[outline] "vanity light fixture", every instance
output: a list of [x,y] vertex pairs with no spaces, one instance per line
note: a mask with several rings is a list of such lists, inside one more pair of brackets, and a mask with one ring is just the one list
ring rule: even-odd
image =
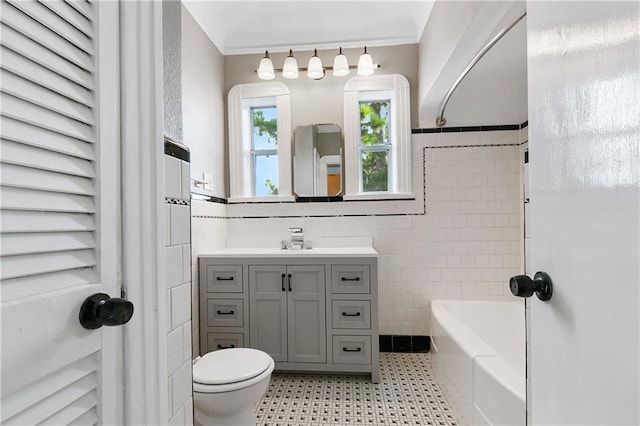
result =
[[365,45],[363,54],[359,58],[357,66],[349,65],[347,58],[343,53],[341,46],[333,62],[333,66],[324,67],[320,58],[317,54],[317,49],[314,49],[313,55],[310,59],[306,68],[298,68],[297,62],[293,54],[293,50],[289,50],[289,54],[285,59],[284,64],[282,69],[274,69],[268,51],[265,51],[265,55],[261,60],[257,71],[259,79],[268,80],[275,79],[275,72],[281,72],[283,77],[289,79],[295,79],[299,77],[299,71],[306,72],[308,77],[317,80],[322,79],[325,75],[325,71],[332,71],[333,76],[337,77],[341,77],[349,75],[351,69],[357,69],[358,76],[371,76],[380,65],[374,63],[372,58]]

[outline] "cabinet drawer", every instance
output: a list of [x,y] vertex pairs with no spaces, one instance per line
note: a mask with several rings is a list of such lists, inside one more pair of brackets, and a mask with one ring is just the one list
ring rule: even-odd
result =
[[370,305],[370,301],[334,301],[332,303],[332,325],[334,329],[370,329],[371,323],[370,314],[371,310]]
[[333,362],[340,364],[371,364],[371,336],[333,336]]
[[353,293],[366,294],[370,293],[370,274],[368,265],[332,265],[332,292],[346,294]]
[[243,300],[236,300],[232,299],[228,300],[222,299],[207,299],[207,325],[214,327],[243,327]]
[[240,293],[243,291],[242,276],[242,265],[205,265],[204,266],[205,279],[207,292],[212,293],[228,292],[231,293]]
[[207,352],[209,352],[221,349],[234,348],[239,348],[244,347],[244,335],[241,333],[207,333]]

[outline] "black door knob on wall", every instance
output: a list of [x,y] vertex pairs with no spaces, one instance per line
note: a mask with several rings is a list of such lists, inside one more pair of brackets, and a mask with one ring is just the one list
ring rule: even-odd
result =
[[119,298],[112,298],[104,293],[97,293],[85,299],[80,309],[79,320],[81,325],[87,329],[97,329],[103,326],[111,326],[122,325],[128,322],[131,318],[134,311],[134,307],[133,303],[125,299]]
[[512,295],[520,297],[530,297],[535,293],[538,298],[543,301],[547,301],[551,299],[553,292],[553,287],[551,279],[547,273],[539,271],[535,274],[533,279],[526,275],[518,275],[511,277],[509,284]]

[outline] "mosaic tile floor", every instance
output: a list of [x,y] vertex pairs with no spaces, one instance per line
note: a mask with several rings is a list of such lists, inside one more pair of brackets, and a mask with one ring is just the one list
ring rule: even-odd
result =
[[381,383],[373,385],[368,376],[294,374],[274,373],[267,393],[260,401],[257,408],[259,425],[277,426],[309,425],[412,425],[455,426],[459,424],[449,407],[437,384],[432,377],[429,354],[415,353],[380,353]]

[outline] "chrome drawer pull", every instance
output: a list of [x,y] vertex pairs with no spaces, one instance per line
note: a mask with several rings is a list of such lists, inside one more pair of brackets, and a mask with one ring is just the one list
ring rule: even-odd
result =
[[344,347],[341,349],[345,352],[361,352],[362,350],[362,348],[360,347],[354,348],[350,348]]
[[235,348],[235,345],[233,344],[227,345],[229,346],[224,346],[220,344],[218,344],[217,347],[219,349],[224,349]]
[[215,278],[217,279],[215,280],[220,281],[233,281],[234,279],[234,277],[233,276],[227,277],[221,277],[219,276]]
[[217,310],[217,314],[220,315],[233,315],[235,313],[234,310],[226,311]]
[[341,281],[360,281],[360,277],[348,278],[350,277],[341,277]]
[[357,317],[361,316],[361,312],[357,312],[353,313],[342,312],[342,316],[347,317]]

